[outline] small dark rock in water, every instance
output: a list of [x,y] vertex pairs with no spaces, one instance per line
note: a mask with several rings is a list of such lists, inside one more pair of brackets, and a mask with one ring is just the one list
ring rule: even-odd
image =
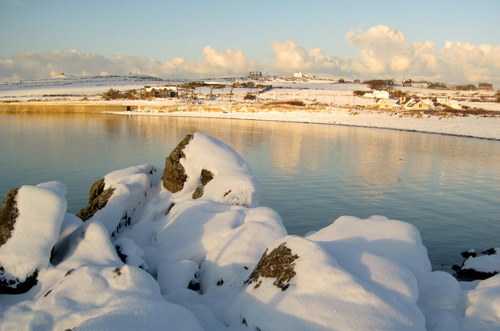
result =
[[259,287],[261,283],[260,277],[271,278],[275,278],[274,285],[284,291],[290,286],[290,280],[297,274],[294,270],[295,265],[294,261],[300,257],[292,253],[291,249],[286,246],[286,242],[281,244],[276,248],[272,250],[269,254],[265,251],[254,270],[246,282],[246,284],[256,283],[255,288]]
[[192,196],[193,199],[197,199],[203,196],[204,191],[204,187],[213,179],[213,173],[208,170],[204,169],[201,172],[200,178],[201,182],[201,185],[197,187]]
[[0,210],[0,246],[6,243],[11,236],[12,232],[14,228],[15,221],[19,214],[17,207],[16,198],[18,189],[11,189],[6,195],[3,201],[2,206]]
[[111,187],[105,190],[104,189],[105,185],[104,178],[101,178],[91,186],[89,197],[89,204],[75,215],[84,221],[85,221],[93,217],[96,212],[104,208],[114,192],[114,188]]
[[461,252],[461,256],[464,258],[475,257],[477,256],[477,253],[473,250],[469,250],[467,251]]
[[497,274],[498,273],[489,273],[485,272],[477,271],[473,269],[467,269],[461,268],[464,266],[453,265],[452,268],[456,273],[457,274],[457,278],[462,281],[466,281],[483,280],[491,277]]
[[[452,268],[456,273],[457,279],[464,281],[483,280],[491,277],[499,273],[498,271],[492,272],[487,272],[476,270],[472,268],[466,268],[465,264],[468,259],[473,259],[478,257],[477,253],[472,249],[461,253],[461,256],[465,258],[461,265],[453,265]],[[491,248],[481,252],[482,255],[492,255],[497,254],[497,250],[495,248]]]
[[165,163],[165,167],[162,180],[163,181],[163,185],[169,192],[175,193],[181,191],[187,178],[184,168],[180,162],[180,158],[185,158],[185,154],[183,152],[184,147],[189,144],[194,135],[187,135],[174,149],[169,155],[166,159]]
[[488,249],[484,251],[480,252],[485,255],[490,255],[497,254],[496,248],[491,248],[489,249]]

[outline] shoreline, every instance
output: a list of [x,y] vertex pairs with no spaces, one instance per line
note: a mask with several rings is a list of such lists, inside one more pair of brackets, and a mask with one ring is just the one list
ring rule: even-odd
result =
[[430,134],[437,134],[460,137],[500,141],[500,117],[462,116],[446,116],[428,115],[424,116],[420,113],[412,114],[394,111],[390,111],[363,109],[353,109],[337,107],[269,107],[257,104],[206,104],[188,105],[184,104],[170,105],[141,104],[132,102],[121,103],[109,102],[47,102],[0,103],[0,114],[59,113],[101,113],[134,116],[162,116],[252,120],[333,125],[392,130]]

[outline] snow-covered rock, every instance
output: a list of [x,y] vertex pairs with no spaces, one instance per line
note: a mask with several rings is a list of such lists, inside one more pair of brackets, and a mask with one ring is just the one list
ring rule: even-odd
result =
[[24,293],[37,283],[37,275],[40,270],[48,266],[51,251],[59,236],[60,229],[66,210],[65,188],[61,183],[51,182],[41,184],[37,186],[24,186],[8,193],[2,207],[0,225],[2,232],[0,247],[0,293]]
[[[139,330],[469,330],[498,330],[500,326],[500,279],[498,275],[487,280],[460,284],[449,274],[432,269],[418,230],[408,223],[376,216],[365,219],[347,216],[340,217],[327,227],[303,237],[288,236],[279,215],[271,209],[258,206],[259,191],[256,179],[243,159],[224,143],[200,133],[187,136],[167,159],[162,181],[161,170],[149,164],[118,170],[106,175],[92,186],[88,206],[77,216],[66,213],[65,186],[56,182],[22,187],[7,197],[0,213],[0,260],[4,281],[35,279],[18,295],[0,294],[0,330]],[[495,269],[496,250],[487,259],[469,257],[464,266],[487,270]]]
[[200,198],[230,204],[248,206],[257,206],[259,202],[258,184],[249,167],[246,163],[237,153],[224,143],[201,133],[186,136],[166,159],[166,165],[163,176],[163,183],[165,188],[175,194],[175,199],[184,199],[187,194],[194,199]]

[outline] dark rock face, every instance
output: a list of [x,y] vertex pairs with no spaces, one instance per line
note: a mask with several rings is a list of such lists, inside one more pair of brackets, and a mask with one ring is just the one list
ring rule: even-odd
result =
[[16,203],[16,198],[18,189],[11,189],[6,195],[3,201],[2,206],[0,210],[0,246],[6,243],[11,236],[12,232],[14,228],[15,221],[19,214]]
[[483,280],[491,277],[497,274],[498,273],[490,273],[478,271],[474,269],[463,269],[462,266],[454,265],[453,264],[452,269],[456,272],[458,280],[462,281],[466,281]]
[[0,294],[21,294],[26,292],[38,283],[37,282],[38,270],[36,270],[23,281],[21,281],[18,279],[8,279],[4,277],[4,268],[0,264]]
[[84,221],[89,219],[100,209],[104,208],[114,192],[114,188],[111,187],[105,190],[104,189],[105,185],[104,178],[101,178],[92,185],[90,190],[89,199],[89,204],[84,208],[78,212],[76,216],[80,218]]
[[212,180],[214,176],[213,173],[208,170],[204,169],[202,169],[200,177],[201,181],[201,185],[197,187],[192,196],[193,199],[197,199],[203,196],[204,191],[204,187]]
[[181,191],[187,178],[184,167],[180,164],[180,159],[185,157],[185,154],[183,152],[184,147],[190,142],[194,135],[187,135],[174,149],[169,155],[166,159],[165,163],[165,167],[162,179],[164,187],[170,192],[175,193]]
[[272,250],[269,254],[265,251],[254,270],[246,282],[248,284],[256,283],[254,288],[258,288],[261,284],[260,277],[275,278],[274,285],[284,291],[290,286],[290,280],[297,274],[294,270],[295,265],[294,261],[300,257],[292,253],[291,249],[286,246],[286,242],[281,244],[276,248]]

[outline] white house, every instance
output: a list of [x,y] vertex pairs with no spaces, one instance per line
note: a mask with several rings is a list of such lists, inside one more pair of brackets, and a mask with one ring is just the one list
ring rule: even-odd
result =
[[382,99],[389,99],[389,92],[387,91],[382,91],[374,90],[374,91],[366,93],[363,96],[367,98]]
[[303,73],[299,71],[300,72],[297,72],[293,74],[293,78],[302,78],[304,77]]

